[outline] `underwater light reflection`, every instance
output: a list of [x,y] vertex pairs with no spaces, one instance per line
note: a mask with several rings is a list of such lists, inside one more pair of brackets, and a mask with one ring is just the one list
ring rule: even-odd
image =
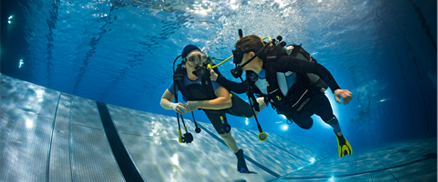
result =
[[230,7],[232,10],[236,10],[239,6],[235,4],[237,2],[235,0],[231,0],[230,3]]
[[197,14],[204,16],[206,16],[213,11],[210,4],[209,6],[208,1],[203,1],[204,4],[198,3],[200,2],[195,1],[193,5],[192,4],[193,8],[194,9],[187,7],[186,8],[187,11],[192,13]]
[[330,177],[328,181],[330,182],[334,182],[335,180],[334,176],[331,177],[331,179]]
[[13,22],[11,20],[15,17],[12,15],[10,16],[9,16],[8,20],[8,24],[11,24]]
[[38,102],[42,102],[44,100],[43,97],[43,93],[46,91],[42,90],[37,90],[35,91],[37,94]]
[[31,129],[33,128],[34,124],[33,120],[29,119],[26,119],[26,128]]
[[19,68],[21,68],[24,63],[23,59],[20,59],[19,64]]
[[284,131],[288,130],[289,126],[286,124],[284,124],[281,126],[281,130]]
[[178,154],[176,152],[171,158],[172,163],[177,166],[179,166]]
[[279,8],[282,8],[286,6],[287,5],[289,4],[287,3],[283,0],[274,0],[274,2],[279,4]]
[[310,161],[311,165],[312,163],[313,165],[316,160],[313,158],[311,158]]

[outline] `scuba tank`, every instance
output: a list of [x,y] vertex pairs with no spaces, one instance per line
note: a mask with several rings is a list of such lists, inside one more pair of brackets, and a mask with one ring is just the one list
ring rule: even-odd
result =
[[[315,59],[306,51],[302,48],[301,44],[299,45],[293,44],[291,45],[290,45],[283,47],[283,49],[286,53],[288,55],[293,57],[311,62],[317,63],[316,59]],[[327,90],[328,86],[326,82],[319,77],[318,75],[311,73],[307,73],[310,83],[310,85],[316,88],[320,88],[321,93],[322,92],[326,92],[324,91]]]
[[[289,45],[286,46],[286,42],[282,41],[282,37],[278,35],[277,40],[275,46],[270,49],[265,51],[265,58],[268,58],[268,56],[273,54],[277,55],[281,55],[278,57],[287,56],[292,56],[292,57],[304,60],[315,63],[317,63],[316,59],[315,59],[306,51],[302,48],[301,44],[299,45],[295,44]],[[314,88],[316,88],[323,93],[328,87],[327,83],[323,80],[317,75],[312,73],[307,73],[307,76],[309,80],[309,85],[313,87]]]

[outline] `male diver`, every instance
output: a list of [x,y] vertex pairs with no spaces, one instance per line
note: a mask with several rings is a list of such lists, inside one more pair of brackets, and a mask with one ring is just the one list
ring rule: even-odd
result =
[[[241,75],[242,71],[246,71],[246,80],[241,83],[237,83],[226,79],[222,76],[218,75],[211,71],[211,79],[219,83],[227,89],[236,93],[250,92],[265,98],[265,103],[271,103],[271,105],[278,113],[286,116],[289,123],[295,122],[298,126],[304,129],[310,129],[313,124],[312,115],[315,114],[321,117],[324,122],[330,125],[333,129],[338,142],[339,157],[352,154],[352,148],[342,133],[339,123],[324,92],[327,87],[319,86],[316,81],[312,81],[312,77],[316,77],[322,79],[328,85],[335,95],[336,100],[340,105],[342,97],[344,104],[348,104],[352,97],[351,91],[341,89],[329,71],[324,67],[315,61],[311,61],[312,57],[299,46],[295,46],[290,55],[285,53],[284,44],[276,44],[274,40],[265,44],[259,36],[254,35],[250,35],[242,38],[235,43],[235,50],[233,50],[234,61],[236,68],[232,70],[233,76],[238,77]],[[307,57],[308,60],[295,58],[300,54],[303,58]]]
[[[173,110],[179,114],[183,114],[198,109],[203,110],[218,133],[228,146],[235,154],[238,160],[237,166],[237,170],[242,173],[254,173],[249,171],[244,159],[243,150],[238,148],[235,140],[231,134],[231,128],[227,121],[226,113],[243,117],[254,117],[253,115],[258,113],[252,110],[251,106],[234,94],[230,94],[228,90],[223,87],[216,82],[210,80],[210,75],[208,71],[204,75],[201,68],[206,63],[213,64],[206,54],[202,53],[200,49],[193,45],[187,45],[183,50],[181,56],[182,60],[174,74],[174,80],[166,90],[162,96],[160,104],[164,109]],[[178,90],[181,92],[186,103],[175,103],[171,102],[174,98]],[[260,99],[261,108],[264,107],[262,100]]]

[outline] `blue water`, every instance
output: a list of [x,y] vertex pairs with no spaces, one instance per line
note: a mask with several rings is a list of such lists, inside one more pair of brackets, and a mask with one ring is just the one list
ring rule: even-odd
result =
[[[417,138],[436,137],[437,131],[437,2],[432,0],[376,1],[325,1],[319,0],[305,1],[287,0],[266,1],[111,1],[102,0],[92,1],[63,1],[19,0],[2,2],[1,73],[63,92],[115,105],[171,116],[175,116],[175,112],[162,109],[159,105],[160,98],[172,79],[172,63],[186,44],[194,44],[213,57],[224,59],[229,57],[237,39],[237,30],[242,29],[245,35],[253,34],[274,37],[281,35],[288,44],[300,44],[333,74],[341,88],[350,90],[353,94],[353,101],[347,105],[336,104],[330,91],[326,92],[331,101],[343,132],[354,148],[358,150],[386,142]],[[295,124],[287,125],[284,118],[277,115],[273,108],[267,107],[258,116],[264,131],[308,137],[334,143],[332,129],[315,116],[313,127],[309,130],[300,129]],[[229,123],[234,127],[256,129],[255,120],[229,116]],[[228,79],[233,78],[229,72],[234,65],[229,61],[218,68]],[[195,111],[196,119],[202,122],[210,122],[201,111]],[[191,119],[191,115],[187,114],[186,118]]]

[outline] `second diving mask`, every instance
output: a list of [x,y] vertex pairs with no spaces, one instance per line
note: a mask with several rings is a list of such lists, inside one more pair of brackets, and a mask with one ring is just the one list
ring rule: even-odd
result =
[[254,56],[241,65],[238,65],[242,62],[243,56],[243,54],[250,52],[255,52],[254,50],[243,51],[242,49],[238,48],[232,51],[233,53],[234,58],[233,61],[236,65],[236,68],[232,69],[231,72],[232,76],[236,78],[240,77],[242,74],[242,67],[249,63],[262,53],[264,49],[276,40],[273,40],[268,43],[262,48],[258,51],[257,51]]
[[232,50],[233,56],[233,63],[235,64],[239,64],[241,63],[243,58],[243,54],[245,53],[242,49],[238,48],[234,49],[236,50]]
[[[236,66],[236,68],[231,70],[231,73],[233,77],[237,78],[241,76],[242,74],[242,70],[240,69],[248,63],[255,58],[255,56],[253,57],[245,63],[243,65],[239,66],[239,65],[242,61],[243,57],[244,54],[252,51],[253,50],[245,51],[241,50],[243,49],[237,48],[234,50],[232,50],[233,56],[233,62]],[[254,50],[253,52],[255,52]]]

